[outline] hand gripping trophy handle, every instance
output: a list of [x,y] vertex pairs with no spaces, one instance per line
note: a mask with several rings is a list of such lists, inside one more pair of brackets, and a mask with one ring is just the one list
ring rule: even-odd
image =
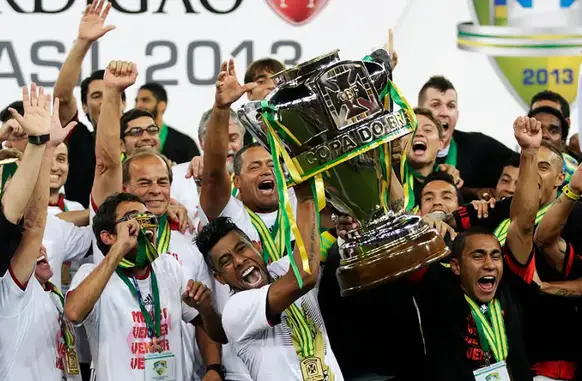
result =
[[[340,60],[337,50],[276,74],[272,77],[277,87],[263,101],[246,103],[238,112],[241,121],[257,141],[273,152],[271,145],[275,143],[286,167],[285,180],[289,187],[320,175],[325,183],[325,199],[340,213],[351,215],[359,221],[361,227],[349,232],[345,242],[339,247],[342,258],[337,274],[343,296],[395,279],[441,258],[450,252],[436,230],[429,229],[419,217],[396,214],[389,210],[388,193],[391,170],[389,142],[413,132],[416,127],[414,112],[391,80],[390,57],[384,49],[379,49],[359,61]],[[392,101],[400,107],[398,111],[392,111]]]

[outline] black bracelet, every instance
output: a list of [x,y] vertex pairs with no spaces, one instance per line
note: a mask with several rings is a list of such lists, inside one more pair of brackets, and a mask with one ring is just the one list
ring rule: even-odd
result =
[[208,372],[211,370],[212,370],[216,371],[219,375],[222,381],[225,381],[226,377],[226,370],[222,364],[211,364],[206,366],[206,372]]
[[33,136],[29,135],[28,138],[28,142],[34,145],[42,145],[46,143],[50,140],[50,134],[43,134],[45,135]]

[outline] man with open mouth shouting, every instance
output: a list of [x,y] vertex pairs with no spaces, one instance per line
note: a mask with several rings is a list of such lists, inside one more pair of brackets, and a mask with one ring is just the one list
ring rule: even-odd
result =
[[[96,139],[96,174],[91,196],[92,200],[93,227],[97,241],[97,252],[103,252],[103,245],[99,245],[100,232],[108,229],[98,229],[96,225],[97,217],[96,210],[109,197],[123,191],[142,199],[143,205],[156,221],[156,251],[165,256],[173,256],[172,260],[182,267],[186,279],[193,279],[207,287],[212,287],[208,270],[202,257],[193,244],[191,235],[181,233],[175,224],[169,221],[168,212],[170,205],[170,191],[172,180],[172,173],[169,162],[164,156],[152,148],[138,148],[122,162],[119,140],[120,131],[124,131],[142,128],[128,125],[127,117],[121,118],[120,111],[120,93],[136,82],[137,69],[133,63],[117,61],[111,61],[105,72],[103,101]],[[184,375],[189,380],[194,372],[195,348],[194,337],[196,337],[200,350],[208,364],[218,366],[220,372],[220,346],[209,339],[204,329],[195,329],[188,321],[182,325],[183,350],[187,359],[184,363]],[[140,117],[131,120],[141,121],[147,125],[146,117]],[[146,229],[145,234],[154,234]]]
[[[292,258],[285,256],[267,265],[263,258],[266,249],[257,241],[253,241],[227,217],[217,217],[205,226],[197,237],[196,242],[212,270],[216,279],[231,288],[233,295],[226,303],[223,313],[223,327],[234,351],[248,367],[253,380],[260,381],[302,381],[306,380],[339,381],[344,379],[331,348],[317,301],[317,294],[314,288],[319,277],[320,261],[320,243],[316,204],[311,193],[309,181],[296,186],[298,228],[308,253],[308,268],[302,268],[300,252],[296,246]],[[298,277],[290,266],[290,260],[297,264]]]
[[512,205],[512,218],[504,248],[490,231],[476,227],[459,234],[453,243],[450,269],[438,262],[412,275],[416,288],[416,296],[421,316],[423,333],[426,345],[427,377],[438,380],[484,380],[496,373],[499,380],[531,380],[532,376],[526,350],[523,328],[530,316],[522,311],[526,301],[539,299],[539,287],[534,283],[535,261],[531,260],[533,249],[533,228],[539,202],[540,192],[531,192],[539,182],[537,170],[537,153],[541,143],[541,124],[533,119],[519,117],[514,126],[514,134],[522,149],[520,176]]

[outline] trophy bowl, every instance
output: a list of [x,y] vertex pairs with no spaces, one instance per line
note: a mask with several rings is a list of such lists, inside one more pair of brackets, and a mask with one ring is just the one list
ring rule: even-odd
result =
[[[337,273],[342,295],[348,295],[400,277],[447,255],[449,251],[437,231],[428,227],[420,217],[390,212],[388,192],[391,170],[389,142],[414,132],[416,125],[415,114],[391,80],[390,58],[385,49],[378,49],[361,60],[340,60],[337,50],[310,60],[271,76],[277,87],[263,100],[247,103],[237,112],[240,120],[253,137],[273,154],[273,161],[283,160],[285,169],[284,180],[289,188],[317,176],[323,180],[325,199],[337,212],[351,216],[359,222],[360,228],[349,232],[339,249],[342,258]],[[393,102],[400,108],[393,112]]]

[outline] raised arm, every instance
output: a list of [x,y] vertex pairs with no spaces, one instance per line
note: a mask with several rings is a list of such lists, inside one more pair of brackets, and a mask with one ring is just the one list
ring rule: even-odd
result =
[[533,248],[533,238],[535,217],[539,208],[540,194],[538,188],[537,153],[542,140],[541,123],[534,118],[518,117],[514,123],[514,135],[521,148],[520,161],[520,169],[516,188],[511,205],[510,215],[512,219],[507,234],[507,245],[516,260],[520,263],[526,265]]
[[86,8],[80,22],[77,39],[69,53],[59,73],[54,90],[54,96],[61,100],[60,107],[60,113],[61,123],[66,123],[72,120],[77,112],[77,102],[73,94],[74,89],[81,72],[82,63],[93,42],[94,42],[111,30],[115,29],[115,26],[104,26],[104,23],[111,7],[111,3],[104,1],[96,0]]
[[92,198],[98,207],[109,195],[122,191],[122,169],[120,135],[121,101],[121,95],[125,89],[134,84],[138,74],[136,65],[132,62],[120,61],[112,61],[105,70],[104,81],[104,94],[96,136],[95,152],[96,156],[96,165],[94,181],[92,189]]
[[203,162],[203,170],[200,203],[204,212],[209,219],[218,217],[230,199],[231,193],[231,179],[226,167],[229,138],[228,128],[230,115],[229,110],[231,105],[245,93],[256,86],[255,82],[242,85],[238,82],[233,59],[228,62],[222,62],[221,71],[217,78],[216,87],[215,102],[206,133]]
[[[296,194],[298,202],[297,209],[297,222],[300,234],[300,237],[296,237],[296,243],[293,255],[293,259],[298,266],[301,277],[303,281],[303,287],[300,288],[294,273],[291,267],[287,273],[271,285],[268,294],[268,299],[269,311],[273,314],[280,314],[299,298],[315,287],[318,278],[320,266],[320,235],[316,217],[317,211],[315,205],[309,182],[305,182],[295,187]],[[311,274],[304,271],[301,265],[302,261],[297,243],[299,238],[303,240],[304,246],[307,252],[309,267]]]
[[95,305],[116,268],[123,257],[129,252],[137,247],[137,239],[140,228],[136,220],[131,220],[122,222],[116,225],[116,232],[117,240],[111,247],[109,252],[105,257],[78,286],[67,294],[64,312],[68,320],[75,324],[81,324]]
[[[74,125],[73,122],[65,128],[61,127],[58,114],[58,98],[55,102],[55,113],[52,119],[52,127],[50,113],[51,99],[49,94],[44,95],[44,90],[41,86],[37,97],[35,86],[31,86],[31,93],[29,98],[23,96],[25,108],[25,116],[23,117],[16,113],[15,116],[24,129],[32,129],[34,125],[39,129],[50,131],[50,139],[47,143],[43,159],[38,172],[38,179],[33,182],[34,186],[27,185],[34,190],[24,215],[24,223],[25,229],[22,240],[11,262],[11,272],[20,285],[25,285],[33,274],[41,246],[46,222],[49,194],[49,177],[55,148],[64,140]],[[11,182],[8,188],[12,188],[17,185]],[[21,166],[17,171],[22,171]]]
[[567,249],[567,244],[564,239],[560,237],[561,231],[574,207],[575,203],[582,193],[582,169],[579,167],[573,175],[569,184],[564,187],[563,192],[554,202],[543,217],[534,235],[534,242],[539,247],[549,263],[561,272],[563,270],[565,254]]

